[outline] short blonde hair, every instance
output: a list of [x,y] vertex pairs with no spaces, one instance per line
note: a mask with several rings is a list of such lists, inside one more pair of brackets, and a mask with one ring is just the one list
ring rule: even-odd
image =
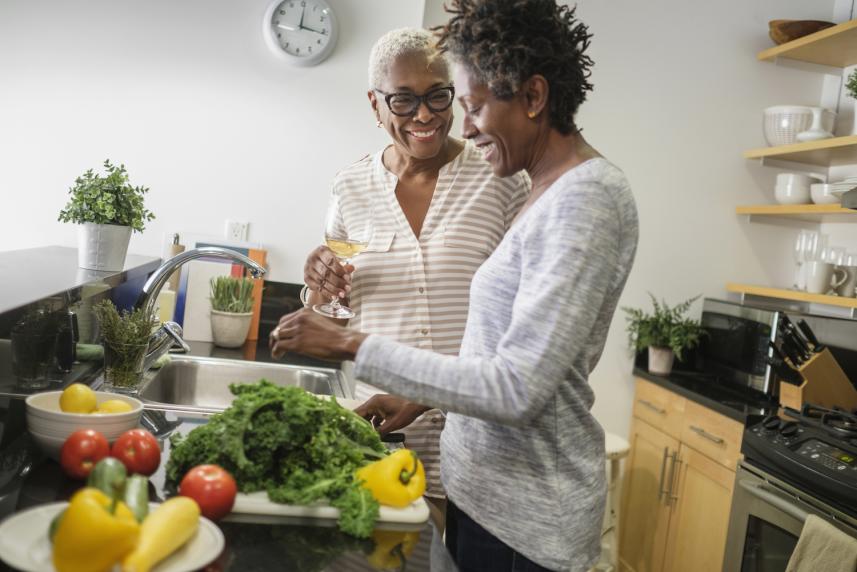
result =
[[438,49],[435,36],[429,30],[413,28],[399,28],[386,33],[377,40],[370,53],[368,71],[369,89],[376,89],[387,74],[390,67],[397,59],[405,55],[418,54],[423,54],[430,63],[440,60],[449,80],[449,65],[446,56]]

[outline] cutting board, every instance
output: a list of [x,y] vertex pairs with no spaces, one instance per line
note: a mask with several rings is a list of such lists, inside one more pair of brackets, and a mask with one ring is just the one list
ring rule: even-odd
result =
[[[309,518],[335,521],[339,518],[340,510],[323,503],[316,503],[312,505],[293,505],[274,503],[268,499],[266,491],[247,494],[241,493],[237,495],[229,520],[253,521],[242,516],[247,515]],[[382,505],[379,512],[378,523],[415,524],[423,524],[429,519],[429,509],[424,499],[421,497],[405,508],[395,508]]]

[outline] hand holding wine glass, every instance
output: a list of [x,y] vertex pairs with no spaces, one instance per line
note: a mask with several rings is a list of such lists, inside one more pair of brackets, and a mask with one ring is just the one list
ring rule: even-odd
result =
[[[336,256],[343,266],[351,264],[351,259],[365,250],[368,246],[372,233],[372,218],[371,213],[365,212],[358,218],[347,221],[343,214],[343,205],[338,195],[334,196],[328,212],[325,228],[325,244]],[[313,306],[314,311],[326,316],[341,319],[349,319],[355,316],[354,310],[341,304],[338,296],[332,296],[330,302]]]

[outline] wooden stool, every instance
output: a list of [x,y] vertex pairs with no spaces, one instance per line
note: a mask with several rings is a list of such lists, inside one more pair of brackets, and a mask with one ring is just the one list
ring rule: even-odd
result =
[[629,454],[629,444],[626,439],[610,433],[605,433],[605,444],[608,476],[607,497],[604,519],[602,527],[601,540],[602,553],[599,561],[594,570],[606,572],[616,570],[618,563],[618,536],[617,531],[619,519],[619,507],[621,482],[621,460]]

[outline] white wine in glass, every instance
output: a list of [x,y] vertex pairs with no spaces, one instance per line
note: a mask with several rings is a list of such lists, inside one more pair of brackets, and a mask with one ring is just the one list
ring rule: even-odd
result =
[[[373,231],[373,218],[371,208],[367,209],[361,204],[350,204],[343,195],[335,194],[332,198],[328,211],[325,227],[325,244],[336,256],[343,266],[349,264],[351,259],[361,253],[368,247]],[[314,305],[312,309],[323,315],[339,319],[350,319],[356,315],[352,309],[342,305],[338,296],[334,296],[328,303]],[[356,217],[353,213],[359,213]]]

